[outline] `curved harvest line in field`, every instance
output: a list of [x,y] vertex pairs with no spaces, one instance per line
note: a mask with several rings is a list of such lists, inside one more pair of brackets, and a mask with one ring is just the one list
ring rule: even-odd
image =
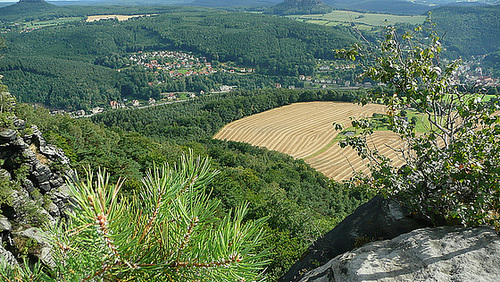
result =
[[[352,103],[336,102],[308,102],[306,103],[297,103],[243,118],[227,125],[213,137],[217,139],[244,142],[282,152],[297,158],[301,158],[319,171],[336,180],[346,180],[351,176],[353,169],[367,171],[365,163],[354,150],[347,148],[343,149],[332,142],[339,132],[334,131],[333,122],[342,123],[346,128],[350,126],[350,117],[366,117],[371,116],[375,113],[386,113],[386,108],[382,105],[370,104],[363,107]],[[397,145],[397,137],[389,132],[374,132],[372,144],[392,158],[397,159],[395,153],[383,144]]]

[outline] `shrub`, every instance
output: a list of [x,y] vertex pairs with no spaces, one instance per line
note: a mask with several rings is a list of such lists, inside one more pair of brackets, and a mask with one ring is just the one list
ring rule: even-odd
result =
[[[364,76],[387,84],[396,90],[390,95],[379,95],[371,97],[371,101],[382,101],[387,105],[391,128],[403,141],[404,146],[396,151],[407,163],[401,167],[396,167],[375,148],[368,147],[367,143],[373,130],[368,122],[361,120],[353,123],[363,134],[347,138],[341,145],[356,148],[361,156],[371,161],[371,174],[357,176],[384,194],[395,198],[412,208],[414,212],[436,224],[454,224],[459,223],[470,226],[489,224],[499,228],[500,210],[500,149],[498,145],[500,130],[500,118],[493,114],[500,108],[497,98],[487,102],[483,100],[484,94],[479,91],[472,93],[461,92],[452,84],[454,72],[460,63],[459,59],[444,65],[439,59],[441,44],[431,22],[430,28],[424,31],[420,26],[414,32],[398,35],[394,28],[387,28],[386,36],[379,49],[376,58],[376,64],[367,68]],[[409,122],[403,118],[404,110],[410,105],[426,116],[429,125],[425,133],[419,134],[415,132],[415,122]],[[339,54],[352,59],[359,55],[362,48],[358,46],[348,51],[340,49]]]

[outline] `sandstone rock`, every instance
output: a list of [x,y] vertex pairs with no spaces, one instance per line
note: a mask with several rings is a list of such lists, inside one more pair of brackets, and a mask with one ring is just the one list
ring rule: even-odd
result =
[[42,134],[39,130],[37,126],[33,125],[35,126],[32,126],[33,134],[33,138],[36,144],[41,148],[41,147],[45,147],[47,144],[45,140],[42,135]]
[[7,217],[4,216],[0,214],[0,233],[6,231],[10,231],[12,230],[12,226]]
[[29,135],[25,135],[22,137],[24,140],[26,144],[31,145],[32,143],[32,136],[34,135],[30,134]]
[[31,192],[35,191],[35,187],[32,181],[28,179],[24,179],[22,183],[22,187],[27,191],[30,193],[33,193]]
[[398,204],[397,202],[377,196],[365,204],[357,208],[354,213],[345,218],[342,222],[310,246],[302,257],[279,281],[297,281],[305,272],[313,269],[327,262],[338,255],[354,249],[356,244],[363,241],[391,239],[397,236],[419,228],[430,226],[430,224],[410,217],[408,210]]
[[36,155],[33,151],[29,149],[24,149],[26,150],[23,150],[22,154],[32,163],[36,163],[37,161]]
[[51,175],[51,172],[48,166],[45,165],[37,162],[34,168],[33,175],[40,184],[49,180]]
[[8,171],[4,169],[0,169],[0,178],[6,179],[7,180],[11,180],[11,175]]
[[29,147],[21,137],[17,137],[12,143],[12,144],[15,148],[24,149],[22,150],[27,149],[29,148]]
[[70,209],[72,199],[69,193],[69,190],[66,184],[64,184],[59,187],[55,189],[53,189],[50,193],[50,198],[52,201],[58,208],[61,214],[64,212],[68,212]]
[[18,129],[24,129],[26,125],[26,122],[24,120],[20,119],[16,119],[15,121],[14,119],[13,125]]
[[41,191],[45,191],[46,192],[50,191],[51,187],[50,182],[48,181],[46,181],[42,183],[39,183],[39,187]]
[[[0,207],[0,260],[5,259],[13,264],[17,264],[16,259],[9,251],[26,250],[26,238],[32,238],[27,242],[33,243],[33,239],[39,242],[40,247],[35,253],[46,265],[50,265],[49,245],[41,239],[30,236],[37,232],[28,231],[24,235],[19,232],[13,232],[17,228],[24,228],[32,226],[42,228],[45,224],[52,225],[56,224],[55,218],[65,217],[64,212],[71,210],[69,205],[71,198],[67,192],[67,188],[61,175],[67,173],[71,175],[72,171],[52,171],[46,164],[53,162],[57,164],[69,164],[69,160],[64,154],[63,150],[47,144],[41,133],[35,125],[27,134],[18,138],[17,131],[12,129],[0,129],[0,160],[3,164],[0,170],[0,177],[9,180],[15,175],[20,177],[13,172],[22,166],[29,168],[29,173],[25,179],[20,179],[20,186],[12,190],[10,202]],[[24,121],[14,118],[14,126],[18,129],[24,129],[26,125]]]
[[20,191],[14,191],[12,194],[12,206],[15,212],[16,221],[22,224],[27,224],[39,226],[44,223],[52,225],[56,223],[56,221],[46,210],[39,206],[30,197],[27,191],[22,190]]
[[3,143],[7,143],[12,141],[16,139],[17,135],[17,133],[15,130],[11,129],[6,129],[0,132],[0,142]]
[[12,253],[4,249],[4,248],[1,244],[0,247],[0,260],[4,260],[7,264],[13,267],[19,265],[19,264],[16,259],[12,254]]
[[474,228],[452,227],[441,227],[420,229],[399,236],[391,240],[374,242],[334,258],[326,264],[306,274],[300,281],[304,282],[343,281],[351,282],[356,281],[500,281],[500,237],[492,228],[486,227]]
[[52,188],[53,187],[58,187],[62,185],[63,183],[64,185],[64,181],[61,177],[58,177],[51,179],[49,182]]
[[54,203],[52,202],[48,205],[47,210],[51,216],[56,217],[60,217],[61,215],[58,206]]

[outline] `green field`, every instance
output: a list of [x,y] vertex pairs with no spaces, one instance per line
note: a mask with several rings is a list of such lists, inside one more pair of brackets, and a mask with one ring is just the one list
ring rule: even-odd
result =
[[386,14],[381,14],[363,13],[341,10],[335,10],[328,14],[316,15],[300,15],[288,16],[290,18],[305,22],[328,26],[347,25],[355,24],[362,29],[370,29],[373,27],[382,27],[388,25],[392,25],[396,23],[406,23],[414,25],[424,23],[426,16],[423,15],[419,16],[406,16]]
[[24,28],[46,27],[64,24],[69,22],[73,22],[83,20],[83,18],[81,17],[64,17],[66,18],[61,18],[50,20],[41,21],[37,20],[22,23],[21,26]]

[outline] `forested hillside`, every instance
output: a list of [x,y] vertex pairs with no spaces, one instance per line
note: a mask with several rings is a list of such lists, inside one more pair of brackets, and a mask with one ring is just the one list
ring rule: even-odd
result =
[[[119,97],[142,98],[157,97],[160,91],[148,84],[148,80],[141,71],[129,70],[122,72],[110,68],[121,66],[102,63],[111,57],[126,61],[130,52],[154,50],[180,50],[197,54],[216,64],[220,62],[232,62],[243,67],[253,67],[258,74],[281,76],[311,75],[316,65],[314,58],[334,58],[333,48],[347,47],[356,40],[347,29],[327,28],[269,16],[245,13],[233,13],[192,8],[174,7],[167,14],[133,19],[123,22],[111,20],[88,23],[82,22],[38,29],[22,33],[11,32],[4,34],[6,48],[2,51],[4,58],[0,63],[0,69],[12,93],[22,101],[43,104],[47,106],[68,109],[88,108],[105,105]],[[234,85],[265,85],[270,86],[279,81],[258,76],[248,76],[237,79],[225,76],[213,77],[201,77],[197,81],[187,80],[179,83],[169,80],[170,86],[166,91],[198,91],[210,89],[216,80]]]
[[77,169],[87,166],[108,168],[114,178],[126,177],[125,189],[130,192],[139,187],[144,171],[154,163],[175,163],[189,147],[197,155],[212,157],[213,164],[221,173],[210,187],[212,197],[222,200],[221,215],[246,202],[250,203],[247,220],[269,216],[268,223],[269,238],[266,243],[275,253],[267,273],[270,278],[277,278],[295,261],[309,244],[313,240],[336,224],[369,196],[362,187],[355,188],[332,182],[301,160],[296,160],[283,154],[241,143],[211,140],[211,135],[226,123],[244,116],[297,101],[324,100],[339,100],[350,101],[364,94],[363,92],[305,91],[277,90],[269,92],[247,92],[208,97],[194,101],[136,111],[115,111],[96,117],[94,122],[88,119],[73,119],[66,116],[50,116],[46,110],[26,105],[20,108],[18,114],[30,123],[38,124],[49,142],[62,148]]
[[197,140],[201,138],[210,138],[227,123],[244,117],[295,102],[316,101],[347,101],[352,102],[366,94],[365,90],[341,90],[337,91],[331,90],[326,91],[316,90],[296,90],[294,91],[277,89],[271,90],[246,91],[219,95],[215,95],[181,104],[154,107],[146,110],[122,110],[109,112],[94,116],[93,120],[98,123],[103,123],[110,127],[118,126],[123,129],[136,132],[162,140],[175,140],[183,142]]
[[500,43],[500,5],[495,6],[480,6],[476,7],[448,6],[438,8],[433,10],[431,16],[433,22],[437,24],[438,29],[443,38],[442,40],[447,48],[447,56],[459,56],[484,55],[498,50]]

